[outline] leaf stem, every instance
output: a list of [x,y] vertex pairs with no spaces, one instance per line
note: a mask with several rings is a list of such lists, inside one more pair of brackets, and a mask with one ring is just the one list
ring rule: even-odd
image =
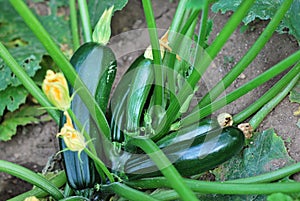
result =
[[107,190],[112,191],[120,196],[132,201],[139,201],[143,200],[152,201],[158,201],[158,200],[143,192],[137,190],[126,185],[122,184],[118,182],[114,182],[114,183],[104,186],[103,187],[104,190]]
[[83,30],[84,40],[86,42],[91,42],[92,40],[92,32],[90,20],[88,9],[87,3],[86,0],[78,0],[78,4],[80,12],[81,20],[83,26]]
[[80,45],[79,35],[78,30],[78,22],[77,17],[76,4],[76,0],[69,0],[70,10],[70,16],[71,28],[73,43],[73,50],[75,51]]
[[[195,107],[196,108],[200,108],[207,105],[212,101],[213,101],[232,83],[249,65],[256,57],[271,37],[279,24],[285,15],[285,14],[290,7],[293,0],[285,0],[275,14],[274,16],[266,28],[253,45],[240,61],[238,63],[230,72],[226,74],[226,76],[211,89]],[[208,50],[209,52],[209,47]]]
[[162,151],[157,146],[151,139],[144,138],[146,139],[138,138],[132,138],[130,142],[128,142],[134,145],[139,147],[145,151],[157,166],[162,173],[170,183],[170,187],[174,188],[174,190],[176,190],[180,196],[182,200],[190,201],[194,200],[198,200],[194,194],[191,190],[191,189],[186,186],[186,184],[184,184],[183,179],[181,176],[169,160]]
[[[8,200],[6,201],[16,201],[25,200],[27,197],[32,196],[40,197],[45,197],[50,194],[39,188],[34,188],[31,190],[26,192],[19,195]],[[62,187],[65,183],[66,185],[67,178],[66,180],[66,175],[64,171],[61,171],[54,176],[55,177],[50,178],[49,182],[50,182],[55,186],[58,188]]]
[[32,95],[42,106],[46,108],[47,111],[52,118],[53,118],[56,123],[59,123],[59,120],[60,116],[58,111],[51,109],[47,109],[48,108],[53,108],[53,106],[48,100],[44,93],[41,90],[35,83],[26,73],[23,68],[22,68],[8,51],[2,43],[0,41],[0,56],[4,61],[10,68],[12,72],[16,75],[23,85]]
[[264,105],[278,94],[278,92],[282,90],[282,88],[286,86],[299,72],[290,70],[287,74],[283,77],[262,96],[257,100],[245,109],[237,114],[233,116],[233,120],[235,124],[241,123],[243,121],[249,117],[255,112],[261,108]]
[[[223,97],[204,107],[199,109],[192,113],[187,116],[181,120],[182,125],[186,126],[196,122],[217,110],[221,108],[239,98],[255,88],[261,85],[272,78],[281,73],[292,65],[299,60],[300,55],[300,51],[297,51],[297,52],[293,54],[287,58],[278,63],[271,68],[266,71],[247,83]],[[299,73],[299,66],[293,67],[293,71],[298,71]]]
[[298,64],[296,69],[298,69],[298,74],[295,75],[295,76],[286,87],[281,92],[265,105],[253,116],[249,122],[249,123],[252,127],[255,130],[267,115],[285,98],[292,89],[297,82],[300,76],[299,72],[300,68],[300,64]]
[[143,6],[149,33],[153,58],[154,63],[155,83],[154,96],[155,94],[155,105],[163,105],[164,95],[163,88],[164,84],[163,77],[162,68],[161,66],[162,62],[161,58],[159,41],[157,33],[155,19],[152,7],[151,1],[149,0],[142,0],[142,4]]
[[92,153],[89,149],[85,148],[84,150],[87,155],[95,162],[95,164],[99,166],[107,176],[110,182],[113,183],[114,181],[114,179],[112,175],[109,171],[105,165],[97,156]]
[[26,168],[16,164],[7,161],[1,160],[0,161],[0,172],[4,172],[19,178],[25,181],[34,185],[50,194],[54,199],[59,200],[63,198],[64,197],[63,195],[58,188],[42,176]]
[[[110,129],[107,121],[104,114],[99,107],[94,98],[89,91],[78,75],[73,67],[67,59],[54,42],[51,37],[44,28],[31,11],[28,7],[23,1],[15,0],[10,0],[10,2],[23,19],[28,26],[44,46],[54,61],[60,68],[70,83],[74,88],[74,90],[78,90],[78,94],[81,98],[90,112],[95,121],[99,124],[99,128],[101,129],[101,133],[105,135],[108,139],[110,136]],[[21,76],[25,76],[22,73]],[[95,114],[95,113],[97,113],[97,118]]]
[[[185,184],[193,190],[194,192],[210,194],[216,194],[239,195],[263,195],[275,193],[279,192],[284,193],[294,193],[299,192],[300,182],[290,183],[278,183],[280,182],[275,183],[253,184],[237,184],[221,182],[212,182],[196,180],[188,179],[184,179]],[[126,182],[127,185],[132,186],[136,188],[142,189],[165,188],[171,188],[173,183],[164,178],[160,177],[158,178],[153,178],[134,181]]]

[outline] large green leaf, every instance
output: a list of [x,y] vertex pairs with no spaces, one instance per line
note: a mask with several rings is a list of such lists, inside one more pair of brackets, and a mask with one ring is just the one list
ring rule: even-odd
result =
[[289,98],[291,102],[293,102],[300,103],[300,80],[298,80],[298,81],[292,90],[291,90]]
[[[258,18],[262,20],[267,20],[272,18],[277,10],[284,0],[256,0],[254,4],[248,13],[248,14],[243,20],[244,23],[247,24]],[[300,0],[294,0],[289,10],[286,14],[282,21],[277,30],[280,33],[285,33],[288,29],[288,33],[293,35],[300,42],[300,23],[299,19],[300,7]],[[217,12],[220,10],[223,13],[230,11],[235,11],[240,4],[241,4],[242,0],[220,0],[212,6],[212,11]]]
[[[0,40],[30,77],[34,77],[37,71],[41,68],[40,64],[43,58],[47,53],[42,45],[19,16],[7,0],[0,0]],[[70,53],[71,36],[69,26],[69,18],[58,12],[60,7],[66,5],[67,0],[60,1],[52,0],[47,3],[51,11],[49,15],[38,16],[39,19],[47,31],[48,31],[55,41],[68,56]],[[0,106],[0,117],[6,107],[10,112],[18,108],[20,104],[24,103],[25,99],[28,94],[22,87],[15,88],[22,84],[11,71],[9,67],[5,64],[0,57],[0,95],[1,99]]]
[[127,4],[128,0],[90,0],[88,4],[88,6],[92,27],[94,27],[98,21],[104,10],[114,5],[114,9],[113,12],[120,10]]
[[[18,126],[22,125],[23,126],[30,123],[37,123],[41,121],[42,120],[36,117],[38,117],[47,112],[44,110],[38,108],[41,106],[23,106],[18,110],[12,113],[8,113],[4,116],[4,120],[0,125],[0,141],[6,141],[10,140],[13,135],[15,135]],[[47,120],[49,119],[45,119],[43,120]]]
[[[268,172],[273,171],[283,166],[289,165],[295,162],[288,154],[285,147],[282,139],[275,133],[273,129],[269,129],[260,133],[255,133],[253,139],[243,151],[239,154],[223,164],[212,172],[216,175],[216,180],[220,181],[236,179],[240,178],[244,178],[257,175]],[[214,200],[265,200],[265,196],[261,196],[253,195],[249,196],[245,196],[213,195]]]

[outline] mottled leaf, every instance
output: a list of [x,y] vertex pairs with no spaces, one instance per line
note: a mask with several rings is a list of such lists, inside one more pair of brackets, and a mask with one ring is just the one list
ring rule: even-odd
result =
[[7,113],[4,117],[4,121],[0,124],[0,141],[6,141],[10,140],[12,136],[16,134],[17,128],[17,127],[22,125],[23,126],[30,123],[37,123],[41,121],[38,117],[46,112],[46,111],[38,108],[41,106],[24,106],[17,110],[16,111],[11,113]]
[[291,90],[289,98],[291,102],[295,102],[300,103],[300,80],[298,80],[297,84],[296,84],[292,90]]
[[92,27],[96,27],[95,26],[105,9],[107,9],[113,5],[114,5],[114,9],[113,12],[120,10],[127,4],[128,0],[101,0],[103,1],[95,0],[90,0],[88,4],[88,6]]
[[[288,154],[285,147],[282,139],[275,133],[273,129],[268,129],[268,130],[255,134],[252,140],[245,149],[241,153],[234,157],[217,168],[212,172],[216,175],[216,180],[221,181],[242,178],[259,175],[268,172],[273,171],[287,165],[294,163],[294,161]],[[223,196],[219,195],[216,197],[221,196],[225,200],[265,200],[265,196],[258,196],[254,195],[248,196]]]
[[22,86],[19,86],[15,87],[10,87],[3,91],[0,91],[0,116],[2,116],[5,109],[6,107],[9,111],[13,111],[19,108],[20,104],[24,103],[28,94],[28,91]]
[[[263,20],[268,20],[272,18],[284,0],[256,0],[254,4],[246,16],[243,20],[244,23],[247,24],[251,22],[257,18]],[[289,10],[286,14],[281,23],[277,29],[278,33],[285,33],[287,32],[295,37],[300,42],[300,23],[299,19],[300,7],[300,1],[293,1],[293,2]],[[230,0],[232,1],[224,0],[218,0],[212,7],[212,12],[218,12],[219,10],[223,13],[230,11],[235,11],[238,7],[241,4],[242,0]]]

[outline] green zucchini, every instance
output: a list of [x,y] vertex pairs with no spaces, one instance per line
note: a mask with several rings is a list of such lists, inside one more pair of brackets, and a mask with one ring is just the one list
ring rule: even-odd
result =
[[154,78],[152,70],[152,65],[151,60],[145,59],[142,55],[136,59],[123,76],[115,90],[110,103],[110,109],[112,116],[111,120],[112,136],[112,141],[120,142],[121,144],[124,140],[124,131],[128,133],[137,133],[140,126],[141,118],[144,111],[144,107],[146,102],[147,102],[152,83]]
[[[112,84],[114,80],[116,72],[116,60],[114,55],[110,48],[100,45],[97,43],[90,42],[84,44],[75,52],[70,61],[80,77],[87,87],[92,95],[94,95],[96,101],[103,112],[106,110]],[[99,176],[96,171],[93,161],[87,156],[85,152],[81,153],[82,164],[79,160],[77,152],[67,151],[63,151],[63,156],[65,169],[69,185],[76,190],[91,188],[93,188],[95,183],[99,181]],[[89,133],[91,138],[95,138],[96,145],[100,146],[101,150],[101,140],[99,137],[99,132],[96,125],[90,116],[89,112],[78,95],[75,95],[70,107],[83,126],[86,122],[85,130]],[[61,138],[60,141],[61,150],[67,147]],[[60,129],[65,122],[64,116],[62,116],[60,123]],[[70,93],[74,92],[73,91],[72,87],[70,87]]]
[[[232,127],[221,128],[217,125],[215,120],[203,122],[197,125],[193,125],[170,134],[171,135],[176,137],[163,138],[159,141],[157,143],[182,176],[190,176],[198,174],[214,168],[229,159],[240,151],[244,144],[244,135],[238,128]],[[124,153],[120,158],[120,162],[119,167],[125,168],[120,172],[124,172],[127,176],[129,180],[144,178],[148,177],[161,176],[161,173],[151,159],[145,154],[136,154]]]

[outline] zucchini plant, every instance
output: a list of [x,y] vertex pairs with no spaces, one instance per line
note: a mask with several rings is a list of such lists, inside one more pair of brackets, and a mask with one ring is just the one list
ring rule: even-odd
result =
[[[151,46],[132,63],[110,97],[117,69],[116,59],[112,50],[107,46],[110,36],[110,23],[113,7],[104,11],[92,34],[86,0],[78,1],[83,29],[83,44],[79,42],[75,1],[70,1],[75,53],[69,61],[58,48],[49,35],[24,2],[12,0],[9,1],[37,37],[60,68],[61,72],[50,72],[51,79],[45,79],[44,94],[40,89],[15,61],[3,44],[0,43],[0,56],[7,64],[27,89],[39,102],[59,125],[60,129],[58,134],[63,158],[65,174],[61,174],[66,180],[63,195],[54,184],[26,169],[6,162],[0,163],[0,170],[12,174],[32,183],[46,192],[56,200],[103,200],[115,195],[130,200],[167,200],[171,199],[198,200],[199,193],[234,194],[268,194],[276,192],[290,193],[299,192],[299,182],[285,184],[277,182],[265,184],[258,184],[262,182],[272,182],[300,170],[299,164],[259,176],[246,178],[240,181],[214,182],[200,181],[193,178],[213,169],[235,156],[240,154],[247,142],[241,129],[235,124],[242,122],[268,102],[274,107],[299,80],[299,51],[295,53],[239,88],[218,99],[220,95],[225,89],[220,87],[221,83],[227,88],[256,56],[271,36],[293,1],[285,0],[280,7],[259,39],[230,73],[198,102],[195,108],[190,108],[190,101],[197,89],[197,84],[206,70],[253,4],[254,0],[244,1],[234,13],[216,38],[208,45],[206,40],[209,32],[208,12],[211,1],[195,1],[181,0],[171,25],[162,39],[158,38],[151,0],[142,0],[149,33]],[[211,114],[277,75],[296,64],[260,101],[239,114],[233,117],[234,125],[230,123],[232,119],[225,119],[228,125],[220,124]],[[250,122],[250,126],[256,129],[260,121],[271,110],[262,108]],[[164,187],[171,188],[160,193],[141,190]],[[200,13],[199,32],[195,34],[196,26]],[[29,191],[26,195],[34,195]],[[283,89],[282,93],[277,92]]]

